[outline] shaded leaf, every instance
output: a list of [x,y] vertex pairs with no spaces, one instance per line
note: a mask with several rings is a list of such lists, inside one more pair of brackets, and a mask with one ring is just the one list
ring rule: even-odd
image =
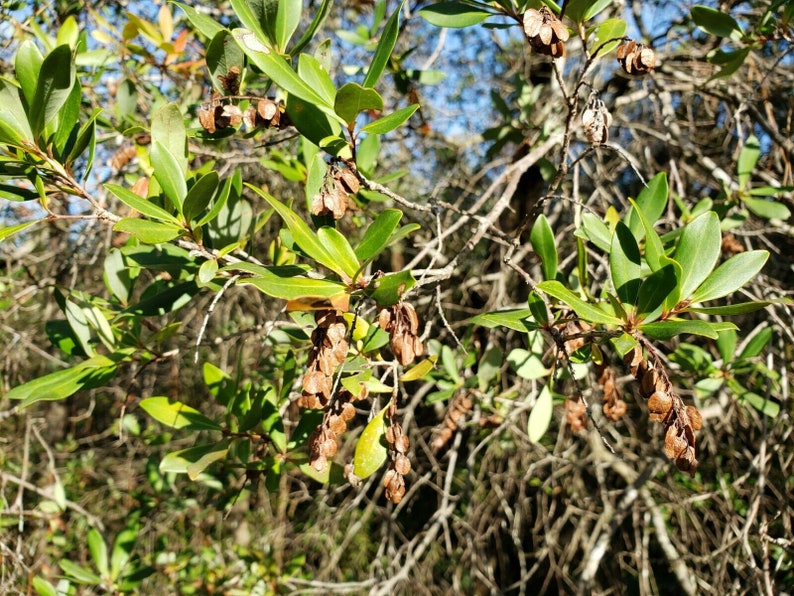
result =
[[362,261],[367,261],[377,256],[388,244],[392,235],[403,215],[402,211],[395,209],[385,209],[379,213],[375,219],[369,226],[363,238],[355,250],[355,254],[358,260]]
[[[177,104],[171,103],[165,105],[156,112],[152,119],[151,132],[152,147],[158,144],[172,157],[181,175],[169,174],[176,178],[181,178],[183,183],[188,171],[187,156],[187,136],[183,117]],[[157,165],[152,164],[157,170]]]
[[159,141],[153,140],[150,154],[150,158],[154,171],[154,175],[164,192],[166,196],[179,213],[183,213],[183,203],[187,193],[187,187],[183,172],[180,167],[176,157],[162,144]]
[[383,307],[390,306],[398,302],[403,294],[415,286],[416,281],[411,271],[400,271],[402,272],[390,273],[385,275],[372,281],[365,291],[368,296],[377,303],[379,307]]
[[548,386],[544,386],[537,398],[529,416],[527,429],[529,441],[533,443],[538,443],[545,434],[552,420],[553,406],[553,401],[551,393]]
[[557,281],[544,281],[537,285],[536,289],[562,301],[573,309],[579,317],[589,322],[610,325],[622,325],[622,320],[612,315],[607,313],[599,308],[584,301]]
[[323,245],[330,256],[337,264],[340,271],[351,281],[359,271],[360,265],[356,254],[345,236],[333,227],[323,226],[318,231],[317,238]]
[[133,192],[125,188],[115,184],[105,184],[105,188],[126,205],[132,209],[148,217],[177,225],[179,224],[179,220],[170,213],[152,202],[139,196]]
[[383,109],[383,98],[373,89],[363,87],[355,83],[347,83],[338,90],[334,103],[334,111],[350,126],[355,122],[359,113],[366,110],[374,110],[379,111]]
[[554,235],[545,215],[541,214],[536,220],[531,230],[530,237],[530,241],[534,250],[542,260],[542,268],[544,279],[549,280],[554,280],[557,274],[558,256]]
[[379,41],[371,63],[363,82],[363,87],[372,88],[376,85],[385,69],[395,45],[399,32],[399,21],[403,6],[405,0],[400,0],[399,4],[394,12],[387,22],[379,38]]
[[38,137],[46,125],[58,117],[59,111],[63,106],[72,90],[74,84],[76,73],[75,65],[72,59],[72,49],[65,44],[57,47],[45,57],[41,65],[35,96],[30,111],[30,123],[34,138]]
[[191,480],[195,480],[209,465],[226,457],[229,443],[226,439],[215,444],[192,447],[167,454],[160,463],[159,470],[164,473],[186,473]]
[[638,327],[640,331],[655,339],[662,340],[668,340],[680,334],[690,334],[704,336],[713,339],[717,339],[719,332],[725,329],[736,329],[735,325],[728,323],[712,323],[696,320],[669,319],[664,321],[659,321],[641,325]]
[[490,328],[503,327],[523,332],[529,331],[537,329],[537,324],[532,319],[532,311],[529,309],[512,309],[482,314],[471,318],[470,323]]
[[417,13],[423,18],[431,24],[438,27],[459,28],[467,27],[478,24],[488,18],[492,13],[483,9],[459,2],[437,2],[423,8]]
[[635,237],[629,228],[622,222],[618,222],[613,235],[609,255],[610,272],[614,288],[621,301],[625,304],[636,304],[637,297],[641,282],[641,256]]
[[691,16],[696,25],[711,34],[720,37],[728,37],[736,39],[740,38],[743,33],[739,23],[731,16],[728,13],[705,6],[698,5],[691,8]]
[[196,181],[186,195],[183,206],[183,211],[186,222],[190,222],[202,213],[209,204],[213,197],[218,187],[219,179],[217,172],[213,171],[206,174]]

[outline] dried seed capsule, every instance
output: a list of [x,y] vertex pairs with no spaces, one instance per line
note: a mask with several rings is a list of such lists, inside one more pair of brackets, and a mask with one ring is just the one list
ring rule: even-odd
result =
[[402,454],[406,453],[408,451],[410,443],[408,437],[403,434],[395,438],[394,447],[395,451]]
[[394,461],[394,469],[398,474],[405,475],[409,473],[411,469],[411,461],[404,455],[398,454]]
[[651,412],[661,414],[667,414],[672,406],[672,400],[668,393],[657,391],[648,398],[648,406]]
[[699,431],[702,427],[702,415],[696,407],[690,405],[686,407],[686,413],[692,428],[695,431]]

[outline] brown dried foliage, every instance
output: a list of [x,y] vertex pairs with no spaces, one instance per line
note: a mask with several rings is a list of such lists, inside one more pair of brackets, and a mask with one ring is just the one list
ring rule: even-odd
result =
[[582,122],[585,134],[588,140],[592,144],[602,144],[607,142],[609,137],[608,130],[612,122],[612,117],[602,100],[595,98],[588,103],[588,104],[582,115]]
[[554,58],[565,56],[564,42],[568,40],[569,36],[568,30],[563,24],[546,6],[542,6],[540,10],[530,9],[524,14],[523,23],[525,33],[531,46],[540,53]]
[[662,422],[665,427],[664,451],[668,458],[673,459],[679,469],[693,475],[698,465],[696,454],[696,433],[702,426],[702,416],[695,406],[687,406],[675,392],[666,372],[659,361],[652,363],[643,356],[642,348],[638,346],[624,356],[624,362],[640,385],[640,394],[647,399],[651,420]]
[[408,303],[402,302],[392,306],[382,309],[379,315],[379,326],[390,334],[390,348],[402,366],[410,364],[415,358],[424,354],[424,347],[418,335],[419,325],[418,317],[412,305]]

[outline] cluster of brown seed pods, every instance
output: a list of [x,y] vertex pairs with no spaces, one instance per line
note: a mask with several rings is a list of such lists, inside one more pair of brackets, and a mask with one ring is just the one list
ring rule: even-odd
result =
[[311,207],[311,213],[316,216],[331,216],[336,220],[342,219],[350,205],[350,195],[356,193],[360,188],[360,183],[354,171],[335,162],[327,170],[321,191],[314,196]]
[[389,333],[391,350],[400,363],[404,366],[410,363],[417,357],[424,353],[424,347],[418,335],[419,327],[419,320],[414,308],[410,303],[401,302],[390,307],[382,309],[379,315],[379,326]]
[[548,7],[542,6],[540,10],[530,9],[525,12],[523,18],[523,25],[525,33],[531,46],[539,53],[557,58],[565,55],[565,43],[569,38],[569,31],[556,15],[550,11]]

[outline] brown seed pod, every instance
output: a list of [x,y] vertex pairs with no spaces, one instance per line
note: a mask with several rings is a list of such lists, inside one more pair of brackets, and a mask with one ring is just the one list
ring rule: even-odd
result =
[[648,406],[650,411],[655,414],[666,415],[670,410],[672,405],[672,401],[670,397],[666,392],[656,391],[648,399]]
[[524,13],[523,26],[530,45],[540,53],[554,57],[560,57],[565,55],[564,42],[568,40],[569,36],[568,30],[563,24],[546,6],[542,6],[540,10],[530,9]]
[[394,461],[394,468],[397,473],[403,475],[403,476],[409,473],[411,469],[411,464],[410,460],[406,456],[402,454],[398,454]]
[[585,134],[589,142],[596,145],[606,143],[609,137],[608,133],[608,129],[612,122],[612,117],[601,99],[593,98],[588,104],[582,115],[582,122]]
[[699,431],[702,427],[703,422],[701,414],[698,409],[694,406],[690,405],[686,407],[686,413],[692,428],[695,431]]
[[398,453],[403,454],[407,452],[409,448],[410,444],[408,437],[403,434],[396,438],[394,444],[394,448]]
[[665,437],[664,450],[668,458],[672,459],[676,459],[682,455],[689,446],[685,438],[679,435],[675,425],[668,427]]
[[627,73],[633,75],[642,75],[646,74],[655,67],[656,59],[654,51],[648,47],[631,40],[626,40],[618,49],[616,53],[616,57],[623,70]]
[[234,66],[229,69],[225,75],[220,75],[217,77],[227,95],[237,95],[239,91],[240,81],[240,76],[241,72],[239,67]]

